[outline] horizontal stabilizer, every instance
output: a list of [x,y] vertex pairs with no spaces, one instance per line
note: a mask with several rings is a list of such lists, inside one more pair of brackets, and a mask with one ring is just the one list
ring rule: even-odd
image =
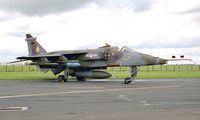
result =
[[29,60],[17,60],[19,61],[14,61],[7,63],[10,64],[17,63],[27,61]]

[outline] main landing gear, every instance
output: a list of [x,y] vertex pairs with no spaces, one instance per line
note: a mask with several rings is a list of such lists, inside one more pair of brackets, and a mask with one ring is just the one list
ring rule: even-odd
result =
[[[69,69],[65,69],[64,71],[64,75],[59,75],[57,81],[60,82],[67,82],[68,80],[69,73]],[[77,81],[84,82],[86,81],[86,78],[84,77],[78,77],[77,75],[76,79],[77,77]]]
[[64,75],[59,75],[58,78],[58,82],[64,82],[62,81],[67,82],[69,74],[69,70],[67,69],[64,70]]
[[129,84],[134,81],[137,75],[137,66],[132,66],[131,69],[131,77],[128,77],[124,79],[124,84]]

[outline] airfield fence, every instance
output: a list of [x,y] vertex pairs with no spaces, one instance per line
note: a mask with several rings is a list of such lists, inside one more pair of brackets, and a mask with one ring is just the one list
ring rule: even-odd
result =
[[0,72],[35,72],[39,71],[39,68],[35,67],[37,66],[25,65],[1,65],[0,68]]
[[[200,65],[156,65],[154,66],[142,66],[138,67],[138,70],[141,71],[145,71],[150,72],[155,71],[153,72],[160,71],[175,71],[173,72],[180,71],[200,71]],[[38,72],[39,70],[39,68],[35,66],[25,65],[0,65],[0,72]],[[107,71],[130,71],[130,67],[109,67],[108,69],[107,67]]]
[[[175,71],[173,72],[180,71],[200,71],[200,65],[156,65],[152,66],[139,66],[138,69],[140,71],[145,71],[149,72],[147,71],[151,72],[154,71],[152,72],[161,71]],[[130,71],[130,67],[113,67],[111,68],[106,69],[109,71]]]

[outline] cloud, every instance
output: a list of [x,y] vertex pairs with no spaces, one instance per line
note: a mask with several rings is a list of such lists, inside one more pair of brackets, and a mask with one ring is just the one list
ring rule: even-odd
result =
[[[0,42],[1,40],[0,50],[9,49],[10,53],[6,54],[14,55],[11,52],[16,51],[20,53],[27,52],[27,47],[25,41],[24,41],[26,33],[30,33],[38,38],[38,42],[48,51],[73,49],[80,48],[94,48],[103,45],[106,43],[113,45],[129,46],[134,49],[142,49],[147,48],[148,50],[152,49],[152,55],[163,48],[163,51],[167,51],[166,54],[172,52],[167,50],[168,49],[174,50],[179,49],[186,51],[190,48],[190,53],[194,53],[199,56],[195,51],[200,45],[199,38],[200,40],[200,18],[198,12],[199,11],[198,6],[199,0],[184,1],[180,0],[104,0],[43,0],[39,1],[33,0],[0,0],[0,28],[1,26],[0,35]],[[184,11],[189,13],[185,14],[179,14]],[[4,56],[4,54],[0,51],[0,55]],[[162,53],[159,51],[158,56]]]
[[89,4],[95,4],[100,7],[107,8],[114,10],[127,9],[131,9],[136,12],[140,12],[149,10],[153,5],[154,1],[155,0],[55,0],[43,0],[39,1],[35,0],[1,0],[0,3],[0,10],[1,10],[13,13],[19,13],[24,14],[30,16],[42,16],[50,14],[55,14],[72,11],[78,9],[84,8],[85,7]]
[[149,42],[147,42],[145,41],[140,43],[139,45],[133,46],[131,47],[139,49],[146,48],[152,49],[157,48],[180,48],[184,49],[189,48],[199,47],[200,45],[200,41],[199,43],[200,37],[200,36],[193,36],[195,37],[187,38],[182,37],[175,39],[177,40],[173,40],[174,38],[163,39],[159,39],[149,40]]
[[154,4],[154,0],[95,0],[96,4],[100,6],[101,7],[107,8],[115,10],[124,9],[131,9],[136,12],[138,12],[147,11],[151,9],[151,8]]
[[180,11],[176,12],[176,13],[185,15],[184,14],[186,15],[189,14],[191,15],[195,15],[200,13],[200,7],[199,3],[200,5],[200,1],[196,6],[190,7],[189,7],[186,9],[184,9]]
[[55,0],[39,0],[41,1],[35,0],[1,0],[0,3],[0,9],[6,11],[13,12],[13,13],[17,12],[30,16],[35,16],[33,15],[39,16],[43,16],[43,15],[59,13],[64,12],[75,10],[84,6],[88,4],[86,3],[93,1],[91,0]]
[[153,6],[155,2],[152,0],[134,0],[136,1],[132,1],[134,2],[132,3],[134,7],[134,10],[137,11],[141,12],[142,11],[146,11],[150,10]]
[[1,65],[1,62],[10,62],[15,60],[17,58],[15,57],[21,56],[28,53],[24,52],[19,52],[15,50],[9,49],[0,49],[0,59],[1,57],[0,62]]

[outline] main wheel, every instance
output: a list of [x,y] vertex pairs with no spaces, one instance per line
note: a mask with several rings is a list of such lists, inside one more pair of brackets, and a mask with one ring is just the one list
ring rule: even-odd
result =
[[67,82],[67,78],[62,79],[65,81],[63,82]]
[[84,77],[77,77],[77,81],[86,81],[86,78]]
[[64,75],[59,75],[58,78],[58,82],[62,82],[64,79]]
[[130,84],[131,82],[131,78],[128,77],[124,79],[124,84]]

